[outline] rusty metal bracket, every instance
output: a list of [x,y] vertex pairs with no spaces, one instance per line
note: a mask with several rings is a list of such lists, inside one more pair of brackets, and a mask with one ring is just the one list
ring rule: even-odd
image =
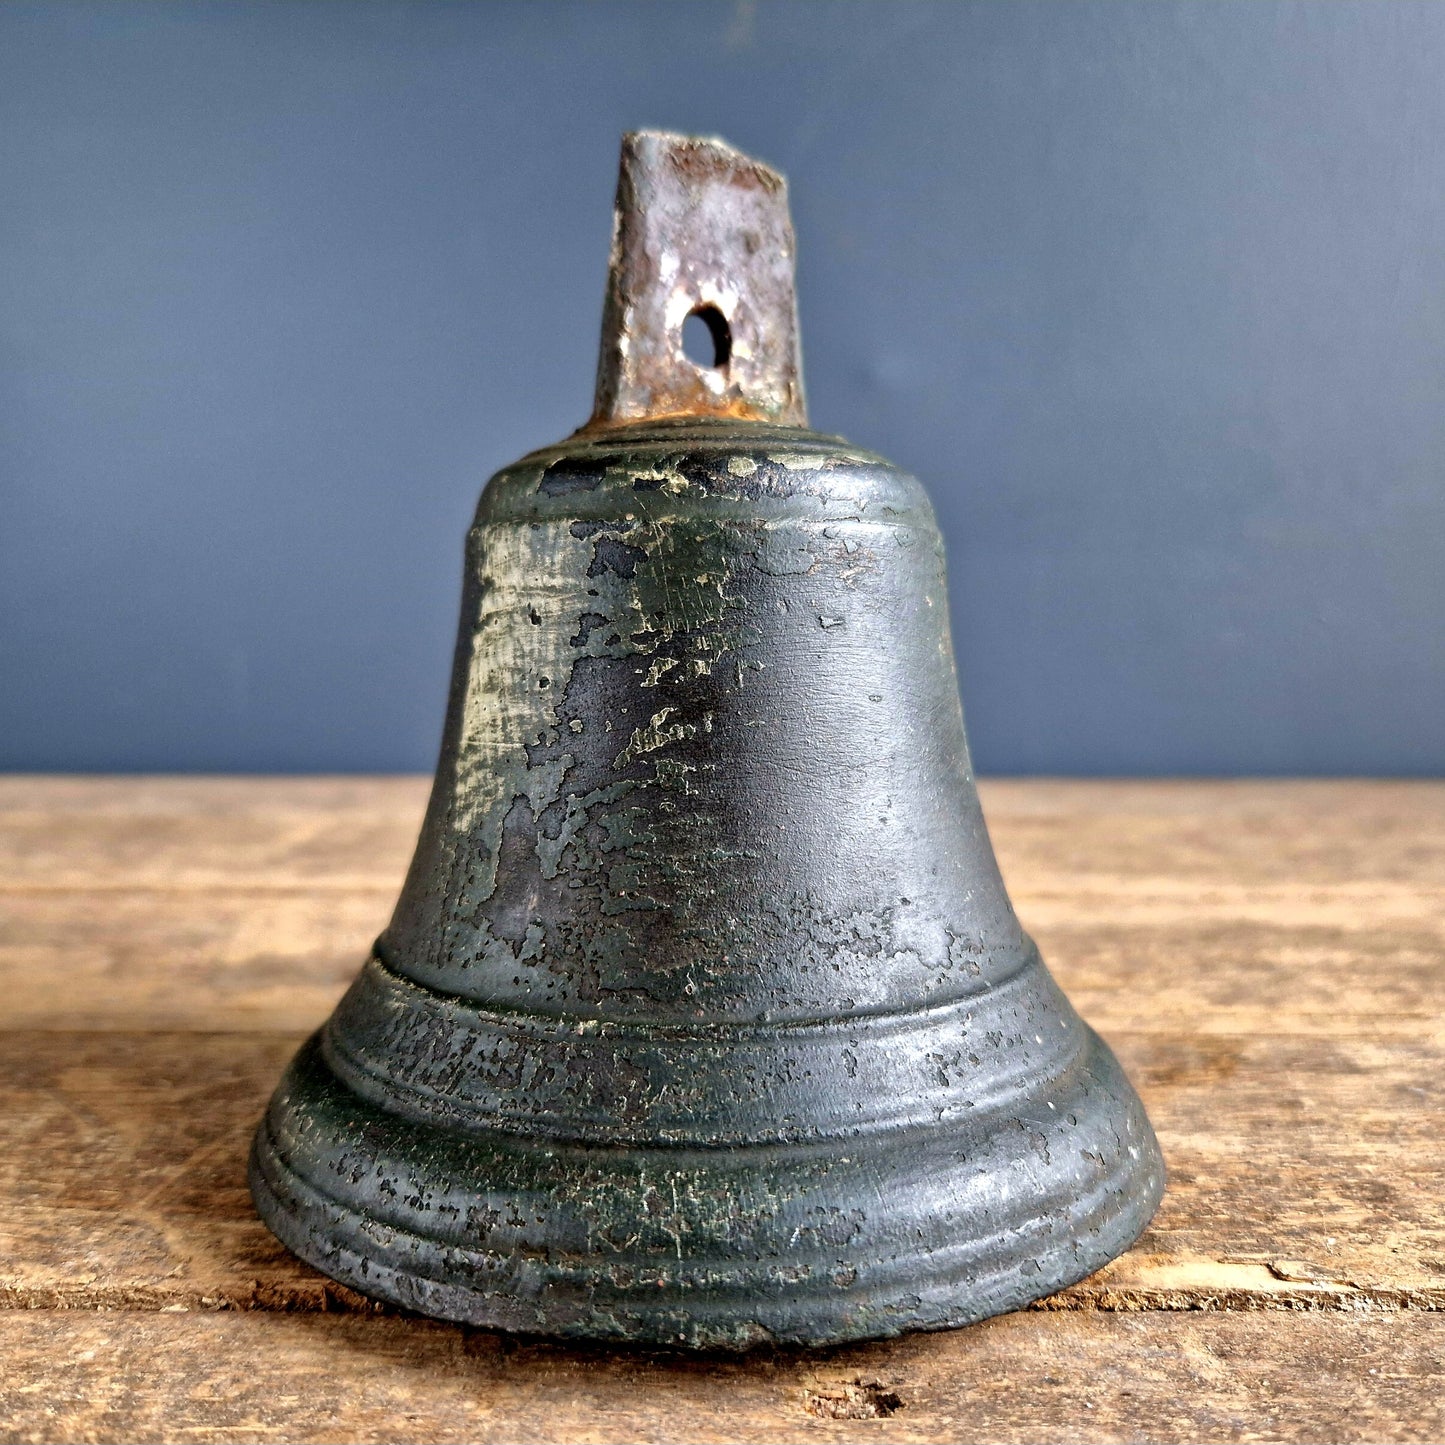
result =
[[[784,176],[719,140],[640,130],[623,138],[592,428],[670,416],[713,416],[806,426],[794,282],[795,246]],[[692,314],[702,318],[712,336],[714,365],[690,361],[683,347],[683,325]]]

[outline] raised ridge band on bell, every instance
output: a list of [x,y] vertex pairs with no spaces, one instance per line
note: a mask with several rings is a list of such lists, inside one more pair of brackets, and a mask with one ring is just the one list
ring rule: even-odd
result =
[[[648,1025],[644,1020],[569,1022],[555,1017],[496,1012],[419,987],[371,960],[322,1033],[322,1053],[337,1076],[360,1096],[419,1120],[468,1128],[489,1128],[567,1142],[663,1144],[723,1147],[854,1138],[887,1130],[944,1126],[1043,1094],[1076,1067],[1086,1045],[1086,1029],[1035,958],[996,987],[923,1009],[773,1025]],[[716,1080],[718,1094],[700,1098],[687,1085],[700,1069]],[[762,1096],[770,1107],[761,1117],[752,1100]]]
[[625,519],[618,502],[658,517],[697,515],[678,503],[678,497],[707,498],[709,519],[757,522],[785,515],[837,522],[874,515],[934,528],[932,505],[920,481],[883,458],[827,435],[756,424],[736,427],[680,425],[639,425],[605,432],[581,445],[568,443],[537,450],[500,471],[483,492],[476,511],[477,523],[508,521]]

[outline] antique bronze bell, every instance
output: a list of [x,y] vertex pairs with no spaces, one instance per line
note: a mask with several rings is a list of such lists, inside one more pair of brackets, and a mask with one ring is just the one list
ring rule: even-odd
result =
[[[250,1179],[261,1216],[296,1254],[363,1292],[447,1319],[548,1334],[740,1349],[766,1340],[820,1343],[960,1324],[1019,1306],[1090,1273],[1137,1238],[1162,1196],[1163,1164],[1142,1107],[1109,1051],[1064,999],[1016,919],[995,863],[974,786],[955,679],[940,536],[920,484],[879,457],[806,429],[793,286],[793,239],[783,177],[719,142],[645,132],[625,138],[594,416],[575,436],[506,468],[485,487],[468,541],[461,623],[440,763],[415,857],[391,923],[334,1015],[291,1064],[257,1136]],[[708,323],[714,365],[688,360],[681,337],[689,315]]]

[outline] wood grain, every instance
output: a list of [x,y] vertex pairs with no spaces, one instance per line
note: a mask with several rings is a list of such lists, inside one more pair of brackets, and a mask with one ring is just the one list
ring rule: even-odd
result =
[[[7,1366],[0,1388],[0,1433],[11,1442],[164,1440],[396,1442],[888,1442],[1321,1441],[1438,1441],[1445,1430],[1441,1316],[1015,1314],[962,1331],[823,1353],[780,1353],[744,1360],[569,1348],[409,1319],[290,1315],[35,1313],[0,1316],[0,1344]],[[870,1398],[889,1413],[867,1417]]]
[[0,778],[0,1399],[0,1440],[249,1439],[789,1440],[794,1439],[1438,1439],[1445,1332],[1445,1041],[1445,783],[991,781],[981,792],[1016,907],[1079,1008],[1110,1040],[1149,1106],[1172,1172],[1169,1197],[1141,1245],[1106,1270],[1029,1312],[974,1329],[824,1355],[777,1353],[736,1362],[560,1348],[438,1326],[373,1306],[291,1259],[254,1219],[243,1182],[248,1135],[287,1057],[330,1008],[385,922],[414,840],[426,789],[421,779]]

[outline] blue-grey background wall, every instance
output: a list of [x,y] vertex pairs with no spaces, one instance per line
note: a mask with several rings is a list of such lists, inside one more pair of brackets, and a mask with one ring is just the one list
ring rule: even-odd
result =
[[0,766],[33,769],[385,770],[430,768],[439,732],[467,518],[490,470],[578,425],[589,406],[619,132],[642,125],[720,133],[790,174],[799,239],[805,356],[814,423],[890,454],[930,484],[949,541],[957,648],[976,759],[982,771],[1439,774],[1445,764],[1445,4],[1260,4],[7,4],[0,8]]

